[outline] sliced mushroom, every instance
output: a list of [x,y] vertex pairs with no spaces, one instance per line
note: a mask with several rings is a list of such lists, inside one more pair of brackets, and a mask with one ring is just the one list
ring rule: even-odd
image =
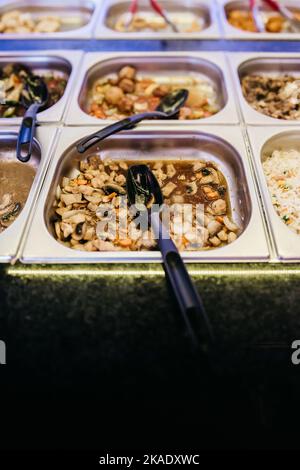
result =
[[72,234],[74,230],[73,226],[69,223],[65,222],[62,222],[60,227],[63,234],[64,239],[66,239]]
[[186,184],[186,190],[188,195],[191,196],[195,195],[197,193],[198,189],[198,187],[196,181],[193,181]]
[[193,166],[193,170],[194,172],[198,172],[206,166],[207,165],[203,162],[196,162]]
[[81,223],[85,222],[86,218],[84,214],[82,213],[78,213],[68,218],[64,218],[64,222],[76,225]]
[[2,200],[0,206],[0,211],[1,211],[7,207],[12,203],[12,198],[11,194],[4,194],[4,197],[3,195]]
[[106,194],[108,195],[112,193],[116,193],[119,195],[124,195],[126,194],[126,190],[121,186],[117,184],[111,183],[109,183],[105,185],[102,188],[105,193]]
[[226,202],[226,201],[222,199],[219,199],[211,203],[210,207],[214,215],[221,215],[226,214],[227,207]]
[[228,230],[234,232],[238,231],[238,227],[234,222],[230,220],[228,216],[225,216],[223,220],[224,222],[224,224]]
[[203,177],[201,178],[200,183],[201,185],[206,184],[219,184],[220,182],[219,177],[217,172],[214,168],[210,167],[208,168],[206,168],[202,169],[202,173]]
[[209,234],[213,236],[214,235],[220,231],[222,227],[222,225],[218,222],[214,220],[208,223],[207,228],[209,232]]

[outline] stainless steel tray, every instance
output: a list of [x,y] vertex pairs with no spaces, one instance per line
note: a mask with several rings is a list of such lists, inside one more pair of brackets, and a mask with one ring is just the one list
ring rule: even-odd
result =
[[[229,187],[234,219],[239,222],[244,231],[235,242],[228,246],[213,250],[183,253],[184,259],[189,262],[202,261],[228,262],[259,261],[268,260],[269,255],[264,226],[257,200],[243,137],[239,127],[209,127],[209,134],[193,131],[189,126],[179,130],[174,126],[169,128],[159,126],[151,129],[142,126],[137,130],[113,136],[101,143],[101,153],[102,157],[137,159],[141,156],[145,159],[157,159],[167,156],[171,158],[203,158],[215,162],[226,177]],[[90,253],[73,250],[62,245],[56,241],[51,231],[49,217],[57,184],[64,171],[72,162],[83,158],[76,151],[73,143],[95,130],[91,127],[80,128],[62,128],[59,140],[38,204],[21,259],[25,263],[69,263],[130,262],[161,262],[160,252],[104,252]],[[99,151],[99,145],[91,149],[84,157]]]
[[[33,52],[35,51],[14,53],[10,52],[0,52],[0,67],[13,62],[23,63],[33,70],[41,73],[51,71],[68,76],[68,82],[63,96],[57,103],[44,111],[38,113],[38,123],[53,123],[62,121],[65,115],[71,91],[74,85],[74,81],[78,73],[78,68],[84,53],[80,51],[75,51],[59,50],[46,50],[39,52]],[[0,125],[15,125],[21,123],[22,118],[0,118]]]
[[281,128],[273,127],[265,128],[250,126],[247,128],[260,188],[263,198],[264,204],[268,217],[270,226],[275,243],[277,253],[280,260],[292,262],[300,260],[300,236],[292,232],[284,223],[277,214],[273,206],[263,170],[262,163],[264,155],[268,155],[277,149],[287,150],[295,148],[300,151],[299,134],[299,129],[296,127],[289,127]]
[[[220,34],[216,7],[215,3],[208,0],[183,0],[183,2],[166,0],[162,3],[171,15],[178,16],[182,13],[186,13],[193,14],[197,17],[203,18],[206,27],[201,32],[187,33],[175,33],[171,31],[165,32],[161,31],[155,32],[119,32],[113,29],[113,25],[116,20],[127,13],[129,8],[130,0],[103,0],[103,7],[100,13],[95,30],[95,37],[99,39],[131,39],[135,40],[140,39],[176,39],[180,40],[185,39],[216,39],[220,38]],[[150,12],[149,2],[145,0],[139,2],[141,12]]]
[[[269,33],[267,32],[263,33],[242,31],[234,27],[228,22],[227,17],[228,12],[234,9],[249,10],[249,0],[216,0],[218,1],[221,20],[221,26],[223,30],[224,35],[226,39],[249,40],[291,40],[295,41],[300,40],[300,32],[290,33]],[[283,5],[292,7],[300,12],[300,6],[298,0],[279,0]],[[263,11],[269,12],[273,11],[264,5]]]
[[230,53],[229,58],[233,75],[235,89],[237,90],[238,97],[242,112],[243,118],[246,124],[254,125],[287,126],[296,125],[300,121],[292,120],[281,120],[267,116],[253,109],[252,107],[243,96],[240,80],[243,76],[249,73],[258,72],[266,74],[271,73],[279,73],[284,74],[288,72],[300,77],[300,54],[290,53]]
[[97,20],[98,15],[101,8],[102,0],[65,0],[61,2],[57,0],[25,0],[21,1],[15,0],[2,0],[0,8],[0,16],[4,13],[16,9],[24,13],[31,13],[34,17],[54,15],[66,20],[78,18],[78,22],[74,24],[66,24],[63,31],[51,33],[23,33],[19,34],[11,33],[0,34],[0,40],[15,39],[61,39],[65,38],[70,39],[87,39],[92,37],[92,33]]
[[[37,169],[37,173],[33,183],[25,205],[22,211],[13,224],[0,234],[0,263],[10,262],[15,260],[23,235],[25,231],[40,189],[49,163],[50,152],[56,133],[56,128],[44,128],[37,129],[34,150],[32,158],[28,164],[32,165]],[[0,131],[0,159],[4,158],[7,159],[15,158],[15,151],[18,132],[17,128],[9,127]]]
[[[139,72],[148,76],[192,75],[206,78],[213,83],[219,92],[219,102],[222,108],[217,114],[208,118],[187,121],[189,125],[220,124],[235,124],[239,122],[235,101],[232,92],[233,85],[225,57],[222,53],[195,53],[191,52],[181,53],[133,53],[115,53],[111,54],[91,53],[86,54],[70,103],[66,119],[67,125],[97,125],[110,124],[112,120],[102,120],[88,115],[84,110],[87,102],[87,94],[95,80],[106,75],[117,72],[123,66],[129,64],[136,66]],[[164,123],[175,124],[181,127],[186,121],[171,120]],[[155,125],[155,121],[143,121],[147,125]]]

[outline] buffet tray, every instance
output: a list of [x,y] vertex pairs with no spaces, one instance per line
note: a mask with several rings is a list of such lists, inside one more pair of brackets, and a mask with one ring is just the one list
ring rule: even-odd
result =
[[226,262],[265,261],[269,259],[269,252],[264,223],[258,202],[242,132],[238,126],[210,127],[208,133],[202,133],[187,126],[179,131],[177,127],[158,126],[154,128],[139,126],[138,130],[113,136],[93,147],[84,155],[78,154],[74,145],[79,140],[94,131],[94,127],[78,128],[65,128],[61,129],[58,143],[44,184],[21,258],[23,263],[89,263],[112,262],[161,262],[161,256],[158,251],[140,252],[117,251],[111,252],[87,252],[74,250],[63,245],[55,240],[50,221],[51,213],[57,185],[60,181],[62,175],[70,166],[71,161],[78,161],[98,151],[104,157],[127,159],[158,159],[167,156],[173,159],[187,157],[191,159],[204,158],[217,164],[227,179],[234,221],[238,222],[243,231],[237,240],[231,244],[217,249],[193,252],[182,252],[183,258],[188,262]]
[[276,126],[295,126],[300,121],[294,120],[287,120],[272,118],[261,113],[252,108],[252,107],[243,96],[240,77],[249,73],[258,72],[269,74],[272,73],[280,73],[283,75],[288,72],[300,77],[300,53],[259,53],[232,53],[228,55],[232,70],[235,88],[237,92],[243,118],[246,124],[251,125]]
[[300,260],[300,236],[295,233],[287,227],[277,214],[273,206],[262,166],[262,161],[264,153],[269,154],[274,150],[279,149],[295,149],[300,151],[299,134],[299,128],[295,127],[276,128],[276,127],[263,128],[261,127],[249,126],[247,129],[254,162],[258,177],[259,187],[263,197],[264,206],[268,216],[270,228],[275,242],[275,247],[280,261],[293,262]]
[[0,8],[0,16],[4,13],[16,9],[22,12],[26,13],[30,12],[33,16],[39,15],[58,16],[64,19],[72,18],[78,16],[82,24],[75,28],[59,32],[45,33],[8,33],[0,34],[0,40],[15,39],[46,39],[87,39],[91,38],[102,4],[102,0],[65,0],[61,2],[57,0],[2,0]]
[[[30,218],[39,192],[41,188],[49,163],[50,151],[53,145],[57,129],[54,127],[44,128],[37,128],[33,154],[29,163],[25,164],[31,164],[38,168],[25,205],[19,216],[16,219],[4,232],[0,233],[0,263],[11,262],[16,260],[17,254],[23,235],[26,230]],[[18,134],[18,128],[8,127],[0,131],[0,159],[3,149],[7,150],[7,154],[9,154],[9,158],[15,158],[14,154],[11,150],[15,148]]]
[[[163,40],[171,39],[180,40],[211,39],[218,39],[221,37],[219,29],[217,10],[215,2],[208,0],[191,0],[175,1],[165,0],[163,5],[168,12],[172,14],[176,14],[180,17],[182,11],[189,13],[194,12],[198,16],[204,16],[207,27],[201,31],[188,33],[175,33],[171,31],[165,32],[161,31],[155,32],[120,32],[113,29],[111,25],[118,17],[128,12],[130,4],[130,0],[103,0],[103,5],[100,12],[94,34],[97,39],[117,39],[136,40],[140,39]],[[150,11],[149,1],[143,0],[139,2],[140,11]]]
[[[291,32],[280,33],[258,32],[250,32],[244,31],[234,27],[228,22],[227,17],[227,11],[237,8],[243,10],[249,9],[249,0],[240,1],[242,0],[217,0],[219,5],[219,9],[221,22],[221,26],[224,35],[226,39],[247,40],[256,40],[263,41],[267,40],[274,41],[279,41],[283,40],[288,41],[296,41],[300,40],[300,32],[291,33]],[[294,0],[280,0],[280,4],[281,3],[286,6],[291,6],[297,8],[300,12],[299,2]],[[273,11],[266,7],[263,9],[266,11]]]
[[[27,66],[35,70],[43,71],[55,71],[59,73],[63,73],[69,75],[67,85],[64,94],[58,102],[49,108],[37,114],[37,123],[57,123],[64,120],[70,95],[74,85],[75,78],[77,77],[79,65],[83,56],[83,51],[74,51],[70,54],[69,50],[47,50],[38,52],[33,51],[25,52],[0,52],[0,68],[10,63],[17,62],[23,63]],[[21,124],[22,117],[15,117],[11,118],[0,118],[0,125],[12,125]]]
[[[165,125],[172,124],[180,127],[188,122],[189,125],[220,124],[235,124],[239,122],[236,106],[235,97],[232,92],[233,86],[230,72],[224,54],[216,52],[212,54],[208,52],[196,52],[138,53],[86,53],[71,99],[66,119],[67,125],[95,125],[100,126],[114,122],[108,119],[104,120],[88,115],[83,109],[87,102],[87,94],[94,81],[105,75],[118,72],[123,65],[136,65],[139,71],[148,76],[163,76],[176,74],[185,75],[193,74],[206,78],[219,89],[219,99],[222,109],[216,114],[207,118],[186,121],[170,120],[164,122]],[[144,121],[144,124],[155,125],[155,121]]]

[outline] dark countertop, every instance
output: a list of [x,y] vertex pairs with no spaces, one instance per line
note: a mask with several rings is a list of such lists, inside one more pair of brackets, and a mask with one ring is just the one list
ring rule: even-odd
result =
[[[199,355],[192,352],[176,309],[172,302],[165,282],[162,268],[158,265],[103,265],[93,266],[0,266],[0,338],[7,343],[7,366],[0,368],[0,389],[2,393],[2,423],[6,422],[6,432],[2,442],[9,447],[14,442],[25,448],[32,446],[49,447],[97,447],[101,435],[101,446],[113,441],[115,446],[140,446],[145,438],[157,445],[165,444],[171,428],[177,432],[172,446],[194,444],[215,447],[289,446],[296,442],[295,430],[300,416],[298,409],[299,375],[297,367],[291,365],[291,341],[300,338],[300,270],[299,265],[193,265],[189,266],[218,338],[213,371]],[[0,50],[83,49],[87,51],[166,51],[171,50],[300,51],[300,42],[170,41],[93,41],[0,41]],[[88,416],[96,422],[99,432],[92,432],[88,422]],[[38,432],[46,418],[50,421],[48,431]],[[35,431],[29,432],[26,423],[35,418]],[[127,427],[129,421],[135,428],[134,432]],[[11,420],[12,410],[16,419]]]
[[[135,444],[158,424],[154,421],[162,414],[168,421],[147,438],[155,445],[162,445],[170,428],[180,425],[188,428],[200,420],[205,427],[204,446],[278,446],[290,446],[295,437],[289,419],[297,424],[299,379],[298,368],[291,365],[291,342],[300,337],[299,301],[300,295],[300,271],[298,266],[232,265],[201,265],[189,265],[217,337],[217,345],[213,355],[213,372],[199,355],[192,352],[178,313],[172,302],[165,282],[162,268],[158,265],[38,266],[2,267],[0,279],[1,302],[0,325],[1,337],[7,341],[7,380],[4,390],[27,420],[28,402],[43,409],[43,418],[55,416],[57,409],[64,410],[70,421],[74,419],[74,406],[84,422],[87,417],[82,415],[82,400],[89,411],[110,426],[112,420],[105,414],[110,410],[142,427],[141,416],[147,416],[147,428],[142,436],[136,429]],[[60,446],[80,445],[75,428],[66,435],[62,428],[51,437]],[[199,436],[186,431],[183,435],[178,432],[176,444],[197,445]],[[121,426],[119,433],[111,429],[113,443],[118,439],[124,445],[133,436]],[[81,446],[97,446],[97,435],[87,432],[88,442],[80,438]],[[35,435],[35,443],[45,447],[45,435]],[[23,446],[33,445],[26,432],[21,441]]]

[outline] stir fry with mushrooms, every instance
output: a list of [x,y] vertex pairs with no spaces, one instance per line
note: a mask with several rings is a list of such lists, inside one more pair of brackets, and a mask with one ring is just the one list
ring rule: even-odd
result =
[[[26,110],[22,103],[22,95],[26,95],[25,85],[32,75],[32,72],[23,64],[16,63],[14,64],[10,64],[0,69],[0,117],[7,118],[24,116]],[[63,95],[67,84],[67,80],[66,76],[58,73],[56,74],[48,72],[41,75],[48,89],[48,101],[44,109],[48,108],[54,105]]]
[[242,87],[243,95],[251,106],[257,111],[268,116],[278,119],[289,120],[300,120],[300,79],[290,75],[258,75],[254,74],[245,76],[242,80]]
[[[156,249],[156,244],[148,225],[142,229],[135,223],[137,214],[127,207],[126,175],[129,167],[136,162],[101,159],[97,154],[79,163],[79,168],[74,169],[63,177],[56,191],[51,222],[56,239],[65,246],[78,250],[89,251],[109,251],[120,250],[135,251]],[[238,225],[232,220],[228,189],[225,177],[212,162],[160,160],[143,162],[152,170],[161,186],[165,201],[166,207],[170,209],[170,233],[179,250],[198,250],[222,247],[236,240],[240,232]],[[188,205],[190,209],[188,214],[182,215],[182,209]],[[118,230],[111,230],[110,224],[113,220]]]
[[14,222],[23,208],[25,204],[36,173],[35,169],[31,166],[10,160],[0,160],[0,233],[2,232]]
[[212,116],[217,113],[220,109],[218,102],[217,92],[212,84],[207,80],[189,75],[183,77],[175,76],[158,76],[154,78],[139,76],[136,69],[131,66],[126,66],[121,69],[117,75],[107,76],[96,81],[90,93],[88,100],[88,106],[87,110],[90,115],[102,119],[113,119],[118,120],[136,114],[144,112],[153,111],[160,103],[161,99],[170,93],[183,87],[189,91],[189,97],[184,107],[181,108],[179,115],[179,120],[194,119],[199,119]]

